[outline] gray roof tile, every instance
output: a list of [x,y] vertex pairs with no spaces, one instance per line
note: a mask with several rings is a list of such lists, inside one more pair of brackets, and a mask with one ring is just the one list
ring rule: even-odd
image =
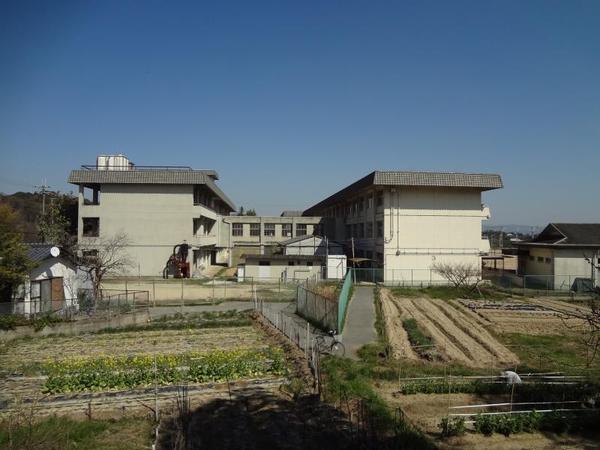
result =
[[205,184],[230,207],[233,212],[236,209],[234,204],[215,183],[216,172],[208,170],[85,170],[73,170],[68,177],[68,182],[72,184],[82,185],[97,184],[171,184],[184,185]]

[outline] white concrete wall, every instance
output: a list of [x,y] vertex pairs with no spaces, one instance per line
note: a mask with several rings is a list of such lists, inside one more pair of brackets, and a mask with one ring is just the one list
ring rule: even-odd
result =
[[[127,252],[135,264],[127,273],[131,275],[154,276],[161,276],[164,267],[176,244],[180,244],[185,240],[194,248],[216,244],[219,229],[216,223],[209,236],[194,236],[193,219],[202,216],[217,219],[215,212],[201,205],[193,205],[193,185],[102,185],[99,205],[84,205],[80,194],[79,240],[84,245],[93,245],[120,232],[125,232],[130,240]],[[100,221],[100,237],[95,239],[83,237],[83,217],[98,217]],[[191,251],[187,261],[192,262]]]
[[302,280],[314,276],[320,277],[322,272],[322,266],[315,262],[313,266],[306,266],[305,262],[298,263],[293,266],[288,266],[285,261],[271,261],[271,266],[261,266],[257,264],[250,264],[246,263],[244,267],[244,273],[245,277],[251,277],[257,280],[266,282],[268,281],[275,282],[287,280],[298,279]]
[[461,263],[480,266],[481,223],[488,213],[482,210],[480,191],[467,189],[417,188],[387,189],[384,199],[384,247],[385,281],[395,282],[399,280],[410,282],[440,282],[444,279],[431,271],[434,263]]

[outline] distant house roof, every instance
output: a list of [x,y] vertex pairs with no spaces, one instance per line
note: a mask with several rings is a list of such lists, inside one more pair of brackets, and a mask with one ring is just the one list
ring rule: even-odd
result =
[[519,246],[559,246],[600,247],[600,224],[594,223],[549,223],[533,240],[514,243]]
[[482,191],[502,188],[503,184],[500,175],[494,174],[462,173],[428,172],[394,171],[375,171],[366,176],[329,197],[304,211],[303,215],[314,215],[322,208],[327,207],[360,190],[371,185],[378,186],[434,187],[467,188],[476,189]]
[[145,169],[123,170],[99,170],[81,169],[71,171],[67,181],[72,184],[82,185],[123,184],[165,184],[188,185],[203,184],[210,188],[220,199],[230,207],[233,212],[236,209],[233,203],[221,190],[215,183],[215,179],[219,179],[216,171],[208,170],[174,169]]
[[281,213],[280,217],[300,217],[303,215],[303,211],[293,210],[286,210]]

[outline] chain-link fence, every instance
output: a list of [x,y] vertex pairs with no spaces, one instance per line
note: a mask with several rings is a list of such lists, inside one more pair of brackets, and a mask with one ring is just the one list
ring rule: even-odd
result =
[[589,295],[598,290],[591,278],[582,277],[581,275],[538,275],[536,274],[519,276],[511,272],[484,270],[482,274],[484,280],[488,280],[496,287],[507,292],[526,296],[531,295],[556,295],[560,296],[569,295]]
[[102,319],[113,316],[143,310],[147,310],[150,305],[149,292],[140,290],[101,289],[95,294],[92,289],[79,289],[76,297],[69,299],[57,299],[41,297],[33,297],[29,300],[19,299],[9,302],[0,302],[0,315],[7,316],[18,316],[28,319],[40,317],[52,317],[58,320],[75,320],[87,318],[97,318]]
[[252,301],[255,290],[261,299],[268,301],[294,301],[296,294],[296,286],[306,281],[298,279],[262,278],[258,280],[246,276],[242,282],[235,277],[216,277],[203,279],[156,279],[134,278],[119,278],[107,280],[102,284],[105,288],[123,290],[137,290],[148,291],[150,303],[154,306],[164,306],[199,305],[224,301]]

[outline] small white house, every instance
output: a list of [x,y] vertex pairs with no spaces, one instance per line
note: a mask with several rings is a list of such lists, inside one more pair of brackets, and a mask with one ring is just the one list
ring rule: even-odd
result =
[[580,291],[599,287],[600,271],[600,223],[549,223],[533,240],[516,243],[518,250],[518,274],[524,278],[525,287]]
[[50,244],[35,244],[28,244],[28,257],[37,264],[30,272],[24,284],[17,289],[13,305],[13,313],[29,315],[44,312],[55,312],[59,313],[78,308],[77,296],[79,289],[90,288],[87,275],[83,272],[78,270],[75,264],[61,254],[61,250],[57,247]]
[[284,241],[279,244],[282,248],[284,255],[310,255],[314,256],[339,255],[344,255],[344,249],[342,244],[335,241],[329,240],[320,236],[313,235],[311,236],[301,236]]

